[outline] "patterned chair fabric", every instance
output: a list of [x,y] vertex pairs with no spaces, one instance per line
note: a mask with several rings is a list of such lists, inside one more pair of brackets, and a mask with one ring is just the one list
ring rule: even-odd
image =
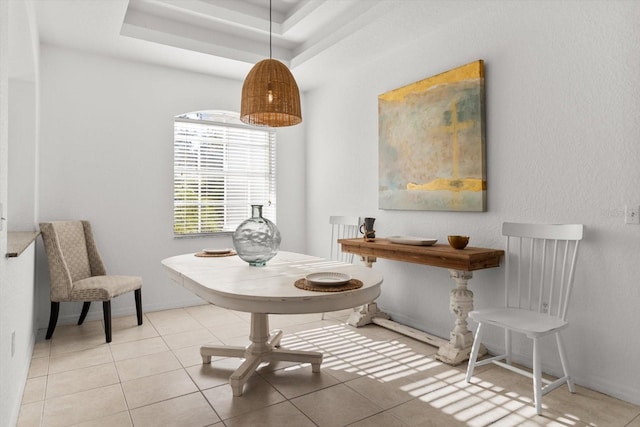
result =
[[54,222],[39,223],[49,264],[51,290],[50,294],[52,303],[50,320],[46,339],[51,338],[56,325],[60,302],[83,301],[84,305],[78,324],[82,324],[92,301],[103,301],[106,341],[111,342],[111,331],[110,300],[115,297],[131,291],[135,291],[136,309],[138,320],[138,325],[142,324],[141,294],[142,278],[134,276],[107,275],[105,268],[94,240],[90,223],[86,221],[60,221]]

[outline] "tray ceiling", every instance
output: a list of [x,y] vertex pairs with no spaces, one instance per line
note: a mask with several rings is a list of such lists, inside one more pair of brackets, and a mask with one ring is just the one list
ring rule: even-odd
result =
[[[66,47],[241,80],[256,62],[269,56],[269,0],[33,0],[41,43]],[[272,25],[273,57],[287,64],[303,89],[312,87],[342,69],[367,61],[402,44],[408,43],[479,5],[478,1],[400,0],[273,0]]]

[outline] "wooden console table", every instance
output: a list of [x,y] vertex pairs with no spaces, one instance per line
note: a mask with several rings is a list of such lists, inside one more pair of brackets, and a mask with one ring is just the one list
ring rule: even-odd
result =
[[[473,341],[473,335],[467,327],[468,313],[473,310],[473,292],[468,289],[467,284],[475,270],[498,267],[504,251],[495,249],[468,247],[462,250],[456,250],[447,245],[419,246],[393,243],[386,239],[377,238],[372,243],[359,239],[339,239],[343,252],[358,254],[369,268],[379,258],[415,263],[448,269],[451,277],[456,283],[456,287],[450,293],[450,310],[456,317],[455,325],[448,340],[441,338],[390,320],[387,314],[379,310],[375,302],[361,307],[353,312],[348,322],[353,326],[362,326],[371,322],[439,347],[436,357],[441,361],[454,365],[461,363],[468,359]],[[482,355],[487,349],[481,348]]]

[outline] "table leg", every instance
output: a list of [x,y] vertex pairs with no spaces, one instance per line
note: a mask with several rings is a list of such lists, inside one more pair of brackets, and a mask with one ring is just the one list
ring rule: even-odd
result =
[[283,330],[274,330],[271,334],[268,341],[269,345],[273,348],[279,348],[280,346],[280,342],[283,334]]
[[312,366],[312,373],[319,373],[322,360],[322,353],[309,351],[302,351],[279,349],[275,349],[268,354],[264,355],[264,361],[286,361],[302,363],[310,363]]
[[[449,342],[444,339],[393,321],[388,314],[380,310],[375,302],[355,308],[347,321],[350,326],[358,327],[373,323],[411,337],[431,345],[440,347],[435,357],[439,360],[452,365],[460,364],[469,358],[473,341],[473,335],[467,327],[468,313],[473,310],[473,292],[468,290],[467,283],[472,277],[472,272],[450,269],[450,277],[456,281],[456,288],[450,292],[450,311],[456,315],[455,327],[451,332]],[[377,257],[369,256],[361,256],[361,260],[366,266],[371,268]],[[488,352],[482,344],[479,349],[480,356]]]
[[[380,310],[375,302],[354,308],[347,321],[347,324],[354,327],[359,327],[373,323],[373,318],[390,319],[390,316],[386,313]],[[377,259],[376,257],[368,256],[361,256],[361,260],[367,267],[372,268]]]
[[[456,365],[468,359],[473,342],[473,334],[467,327],[467,323],[468,313],[473,310],[473,292],[468,289],[467,284],[472,277],[472,272],[450,269],[450,277],[456,281],[456,288],[450,291],[450,310],[456,317],[454,329],[450,333],[450,340],[444,345],[440,347],[436,355],[437,359],[449,364]],[[486,348],[481,347],[479,355],[486,354]]]
[[238,357],[243,358],[245,353],[246,349],[245,347],[235,346],[213,345],[205,345],[201,347],[200,352],[203,360],[203,364],[211,363],[211,356],[228,357]]
[[360,327],[372,323],[374,318],[390,319],[388,314],[380,310],[375,302],[354,308],[349,317],[347,321],[348,324],[354,327]]
[[373,256],[361,256],[361,260],[365,265],[367,267],[372,268],[374,263],[377,261],[377,257]]
[[249,377],[253,374],[261,362],[262,360],[259,354],[255,354],[251,355],[247,355],[243,363],[231,375],[229,379],[229,383],[232,389],[233,396],[242,396],[244,384],[248,381]]
[[319,373],[323,356],[320,352],[288,350],[279,348],[283,333],[280,329],[269,335],[268,320],[268,315],[263,313],[252,313],[251,318],[250,343],[246,348],[230,346],[201,346],[201,353],[204,363],[211,363],[211,356],[236,357],[245,358],[244,362],[230,376],[229,381],[234,396],[242,396],[243,388],[253,372],[257,369],[261,362],[282,361],[287,361],[303,363],[311,363],[313,373]]

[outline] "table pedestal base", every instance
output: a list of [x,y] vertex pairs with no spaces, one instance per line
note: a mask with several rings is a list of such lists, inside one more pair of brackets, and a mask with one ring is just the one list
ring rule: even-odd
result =
[[[450,269],[449,268],[450,276],[456,283],[456,287],[450,291],[450,310],[456,317],[454,329],[450,333],[450,340],[444,345],[440,347],[436,355],[437,359],[446,363],[453,365],[459,364],[469,359],[474,337],[472,333],[467,327],[468,313],[473,310],[473,292],[468,289],[468,281],[473,277],[472,272]],[[485,347],[481,346],[478,354],[483,355],[487,352]]]
[[376,319],[390,319],[389,315],[384,312],[380,310],[375,302],[358,307],[354,308],[347,321],[348,324],[352,326],[357,327],[363,326],[371,323],[375,323]]
[[[352,326],[358,327],[373,323],[437,347],[436,359],[451,365],[456,365],[468,360],[473,342],[473,334],[467,327],[468,313],[473,310],[473,292],[468,289],[468,282],[472,277],[472,272],[453,269],[449,269],[450,276],[456,283],[456,287],[450,291],[450,310],[456,317],[454,328],[450,333],[450,339],[448,340],[393,321],[388,314],[380,310],[375,302],[354,309],[346,323]],[[370,269],[376,261],[376,257],[363,256],[362,260]],[[483,355],[487,353],[486,348],[481,344],[478,355]]]
[[[461,348],[457,348],[453,346],[448,342],[439,348],[436,355],[436,359],[448,364],[453,365],[457,365],[468,360],[471,352],[471,347]],[[479,355],[484,355],[488,353],[485,346],[481,344],[479,351]]]
[[245,360],[237,370],[230,376],[229,381],[234,396],[242,396],[244,385],[261,362],[286,361],[312,364],[312,372],[319,373],[323,355],[319,352],[287,350],[278,348],[282,337],[282,331],[278,330],[269,335],[268,326],[268,315],[263,313],[252,313],[251,318],[250,344],[246,347],[208,345],[202,346],[200,351],[204,363],[211,363],[212,356],[245,358]]

